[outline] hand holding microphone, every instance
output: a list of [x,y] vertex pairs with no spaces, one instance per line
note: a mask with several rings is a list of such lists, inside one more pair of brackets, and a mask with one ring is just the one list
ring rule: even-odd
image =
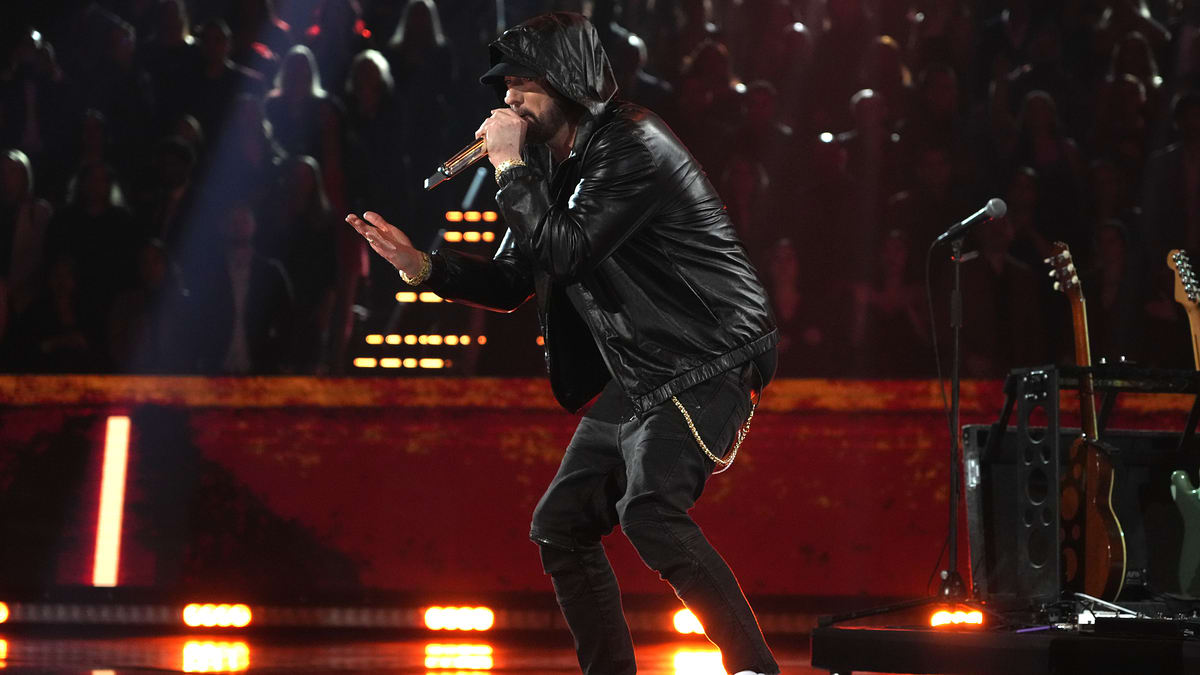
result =
[[519,160],[521,150],[524,144],[528,122],[510,108],[500,108],[492,111],[475,133],[476,140],[444,163],[426,180],[424,186],[427,190],[453,177],[484,157],[488,157],[493,166],[498,166],[505,161]]

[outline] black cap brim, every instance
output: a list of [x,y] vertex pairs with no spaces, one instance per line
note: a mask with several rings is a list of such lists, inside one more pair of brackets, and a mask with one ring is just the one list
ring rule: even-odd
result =
[[479,80],[481,84],[490,85],[502,85],[505,77],[518,77],[534,79],[542,75],[533,69],[520,64],[507,61],[501,61],[489,69]]

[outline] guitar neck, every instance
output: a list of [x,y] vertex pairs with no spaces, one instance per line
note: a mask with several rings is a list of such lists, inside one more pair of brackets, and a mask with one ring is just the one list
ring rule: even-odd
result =
[[[1080,293],[1079,298],[1073,298],[1071,302],[1074,334],[1076,366],[1088,368],[1092,365],[1091,359],[1086,306],[1086,302]],[[1094,396],[1094,386],[1092,374],[1088,373],[1080,381],[1079,389],[1081,416],[1081,427],[1084,435],[1091,440],[1097,440],[1099,435]]]
[[1194,364],[1197,370],[1200,370],[1200,310],[1192,304],[1186,307],[1189,322],[1191,342],[1193,352]]

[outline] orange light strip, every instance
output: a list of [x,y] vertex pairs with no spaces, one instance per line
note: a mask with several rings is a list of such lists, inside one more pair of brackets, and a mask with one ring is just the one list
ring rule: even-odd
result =
[[252,615],[250,608],[243,604],[205,604],[193,603],[186,606],[183,611],[183,622],[190,627],[245,627],[251,623]]
[[428,291],[424,292],[401,291],[395,294],[396,302],[405,303],[421,302],[426,303],[439,303],[444,301],[441,297],[434,293]]
[[496,237],[495,232],[467,230],[469,231],[445,231],[443,234],[444,241],[453,243],[464,242],[472,243],[485,242],[494,242]]
[[674,673],[678,675],[724,675],[725,671],[722,664],[720,651],[714,650],[681,649],[675,652],[673,659]]
[[492,610],[486,607],[445,607],[435,606],[427,609],[424,614],[424,621],[427,628],[435,630],[484,631],[489,630],[494,624],[494,614]]
[[970,610],[966,611],[960,610],[951,611],[945,610],[939,610],[931,616],[930,623],[931,627],[983,625],[983,617],[982,612],[975,610]]
[[425,665],[426,669],[469,671],[482,671],[491,670],[494,664],[492,646],[482,644],[444,644],[432,643],[425,646]]
[[5,623],[8,619],[10,615],[9,609],[7,604],[3,602],[0,602],[0,624]]
[[682,634],[704,634],[704,630],[698,618],[688,609],[683,609],[676,612],[673,617],[673,624],[676,631]]
[[397,369],[402,368],[413,369],[417,368],[426,369],[438,369],[449,368],[454,364],[450,359],[430,358],[419,358],[410,357],[406,358],[390,357],[379,359],[368,357],[358,357],[353,360],[353,366],[360,368],[374,368]]
[[189,641],[184,646],[182,656],[182,672],[224,672],[245,671],[249,668],[250,656],[248,645],[244,642],[233,642]]
[[107,424],[103,463],[92,582],[96,587],[112,587],[117,585],[118,576],[128,451],[131,424],[129,416],[109,416]]

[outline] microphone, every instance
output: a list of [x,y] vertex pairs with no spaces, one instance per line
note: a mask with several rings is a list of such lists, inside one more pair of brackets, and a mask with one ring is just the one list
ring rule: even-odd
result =
[[950,226],[945,232],[938,236],[934,243],[936,245],[948,240],[958,238],[969,228],[979,223],[987,222],[993,219],[1002,217],[1006,214],[1007,206],[1003,200],[998,198],[991,198],[983,208],[964,219]]
[[457,175],[477,161],[487,156],[486,139],[481,137],[439,166],[431,176],[424,181],[424,189],[429,190],[441,183]]

